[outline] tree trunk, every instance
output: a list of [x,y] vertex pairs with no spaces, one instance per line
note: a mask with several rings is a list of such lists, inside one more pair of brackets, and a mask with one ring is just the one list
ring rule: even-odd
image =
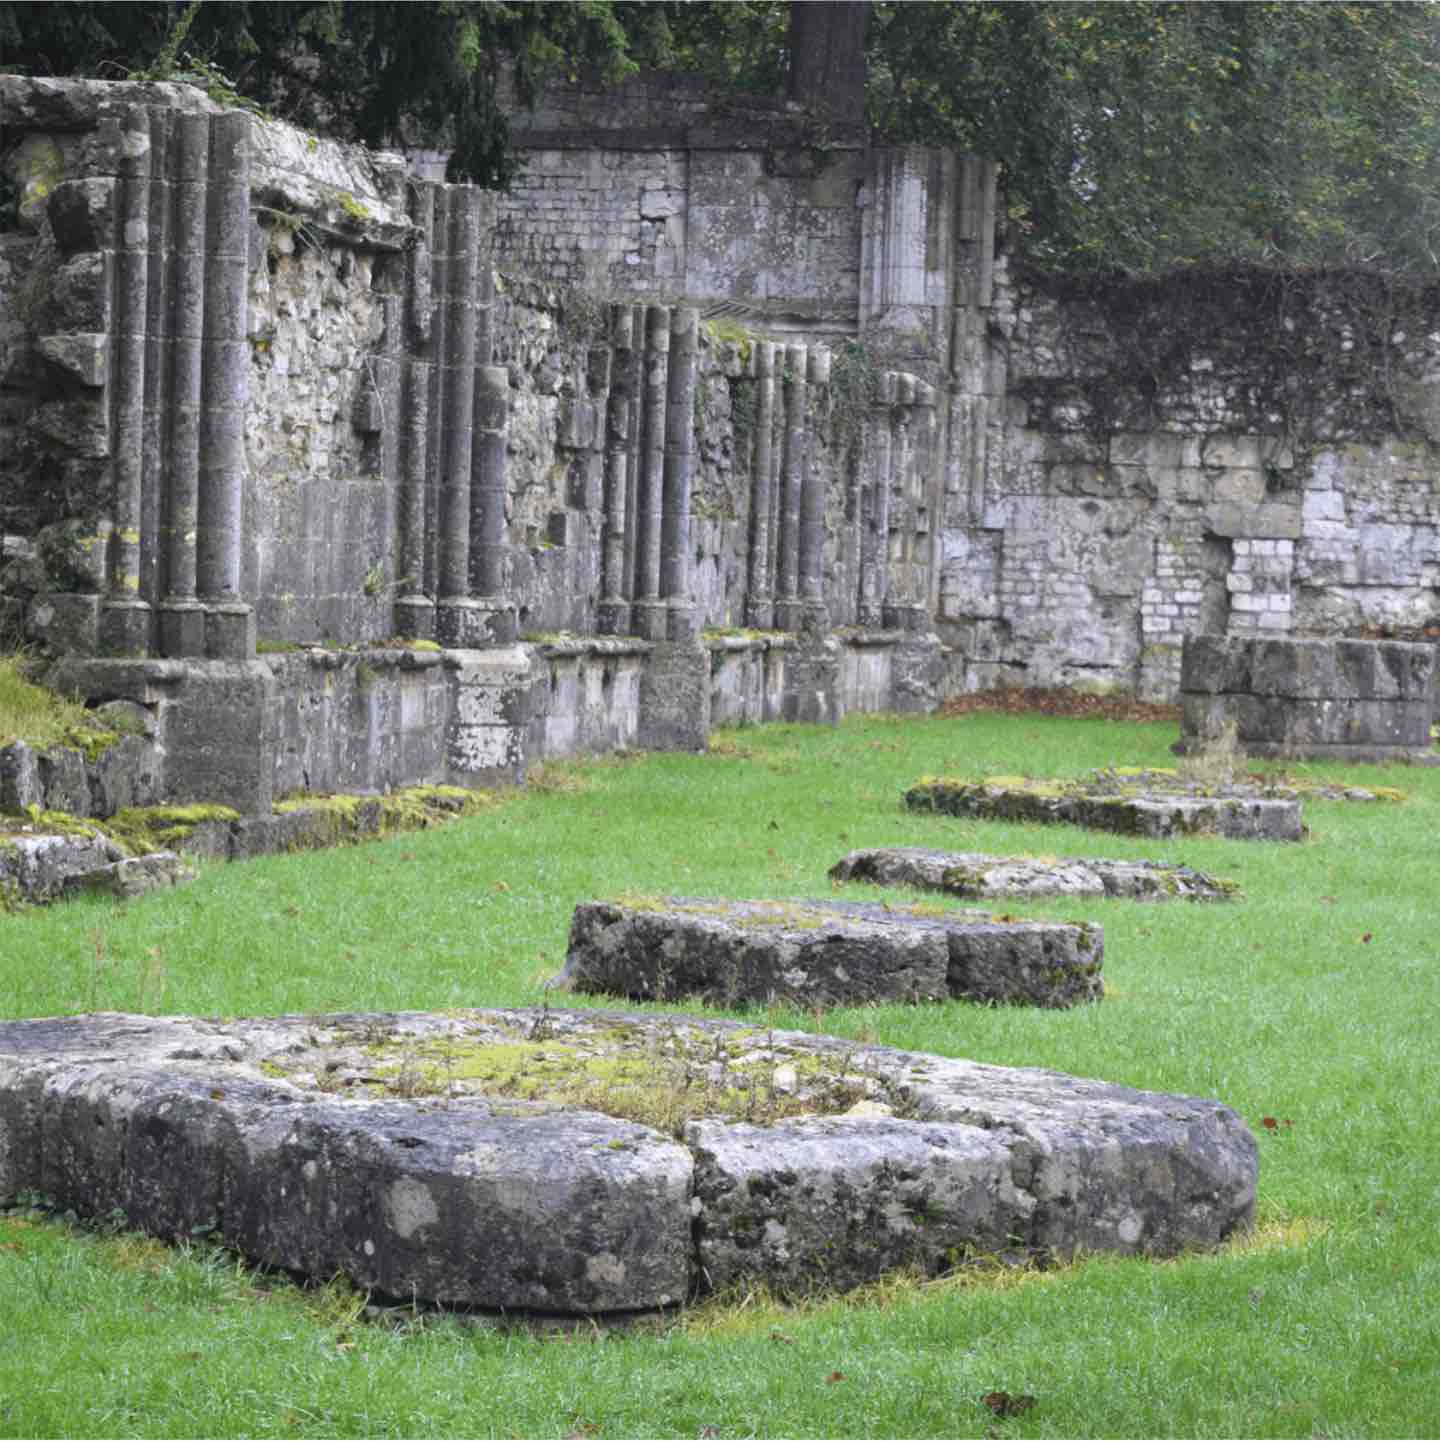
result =
[[865,29],[870,0],[792,0],[789,9],[787,98],[827,112],[840,123],[863,124],[865,92]]

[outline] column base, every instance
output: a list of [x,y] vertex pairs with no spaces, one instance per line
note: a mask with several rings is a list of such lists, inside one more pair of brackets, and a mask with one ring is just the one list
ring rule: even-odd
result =
[[828,606],[822,601],[807,601],[802,603],[800,629],[805,633],[811,635],[821,635],[828,634],[831,628]]
[[745,626],[757,630],[771,630],[774,626],[774,601],[769,597],[757,597],[747,599],[744,610]]
[[159,650],[162,656],[172,658],[203,658],[206,653],[206,608],[197,600],[182,597],[163,600],[158,610]]
[[637,637],[656,642],[665,641],[668,633],[668,607],[664,601],[652,598],[633,601],[631,609],[632,631]]
[[700,628],[700,616],[696,607],[690,603],[671,600],[667,605],[667,638],[671,643],[690,644],[698,639]]
[[98,629],[98,648],[103,655],[119,657],[141,657],[149,655],[153,630],[153,612],[149,603],[136,599],[107,599],[101,601]]
[[256,621],[253,608],[242,602],[206,603],[205,632],[205,654],[212,660],[240,661],[253,659],[256,653]]
[[804,619],[804,604],[796,598],[781,598],[774,602],[773,615],[775,628],[782,631],[797,632],[801,630]]
[[396,637],[413,640],[434,640],[436,624],[434,602],[423,594],[397,597],[393,604],[393,621]]
[[499,597],[441,597],[435,609],[435,638],[445,647],[472,650],[513,643],[517,639],[518,624],[514,608]]
[[597,634],[623,636],[630,634],[632,620],[630,603],[623,598],[602,599],[598,604],[596,626]]
[[886,602],[883,609],[884,624],[887,628],[915,632],[923,632],[929,629],[930,620],[928,608],[921,604],[905,602],[899,603]]

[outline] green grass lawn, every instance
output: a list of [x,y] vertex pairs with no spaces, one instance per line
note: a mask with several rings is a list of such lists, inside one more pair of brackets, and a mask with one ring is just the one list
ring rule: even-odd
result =
[[[1000,1064],[1041,1065],[1142,1087],[1221,1097],[1250,1121],[1262,1149],[1258,1229],[1223,1253],[1161,1262],[1094,1259],[1055,1269],[887,1283],[853,1296],[786,1308],[761,1297],[695,1307],[664,1327],[544,1336],[406,1316],[377,1324],[342,1284],[302,1288],[201,1245],[180,1250],[18,1209],[0,1217],[0,1436],[1435,1436],[1440,1433],[1440,1005],[1434,836],[1440,828],[1440,770],[1299,768],[1404,788],[1402,805],[1309,802],[1303,846],[1196,840],[1163,845],[1063,829],[972,822],[903,813],[900,792],[922,774],[1070,775],[1099,764],[1166,765],[1175,727],[988,713],[943,720],[855,717],[838,729],[787,726],[720,733],[707,756],[658,756],[543,769],[537,786],[472,820],[370,846],[206,868],[196,885],[126,905],[91,900],[0,918],[0,1015],[23,1018],[98,1009],[220,1014],[531,1004],[562,961],[569,916],[577,900],[629,891],[721,896],[826,896],[826,868],[852,847],[903,843],[1002,853],[1168,858],[1239,880],[1240,904],[1042,903],[1025,912],[1104,924],[1106,1000],[1068,1013],[952,1005],[831,1011],[823,1030]],[[1036,1399],[1019,1415],[997,1418],[980,1399],[997,1390]],[[779,1012],[779,1024],[815,1030],[816,1017]]]

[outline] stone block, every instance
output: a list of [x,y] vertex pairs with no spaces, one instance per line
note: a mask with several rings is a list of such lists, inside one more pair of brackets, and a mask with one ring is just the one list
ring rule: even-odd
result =
[[[156,741],[151,737],[131,734],[122,737],[88,763],[87,776],[93,815],[107,818],[126,808],[159,804],[163,794],[163,759]],[[127,703],[110,703],[119,706]]]
[[1234,883],[1222,881],[1185,866],[1153,861],[1110,860],[1095,858],[1038,859],[949,852],[921,848],[899,847],[854,850],[829,869],[831,880],[939,890],[966,899],[1023,899],[1058,896],[1091,898],[1118,897],[1145,901],[1179,899],[1228,900],[1239,891]]
[[1221,694],[1251,690],[1251,653],[1247,644],[1224,636],[1202,634],[1186,637],[1183,643],[1181,667],[1181,688],[1184,693]]
[[52,901],[65,894],[70,884],[122,859],[125,854],[116,844],[97,832],[57,834],[12,831],[0,831],[0,901],[43,903]]
[[943,1000],[952,997],[981,1002],[1062,1007],[1100,999],[1103,937],[1097,926],[999,920],[984,912],[956,912],[940,918],[913,908],[830,902],[707,901],[668,897],[646,907],[607,902],[581,903],[573,915],[565,967],[554,983],[562,989],[661,1000],[691,997],[721,1006],[767,1005],[777,1001],[804,1007]]
[[1298,505],[1268,502],[1252,505],[1235,502],[1217,502],[1206,508],[1206,527],[1217,536],[1233,538],[1298,538],[1302,533],[1302,516]]
[[133,900],[156,890],[167,889],[195,880],[197,870],[173,852],[161,850],[138,857],[118,860],[92,870],[66,877],[61,891],[65,897],[84,894],[109,896],[121,900]]
[[46,809],[83,817],[92,815],[92,798],[86,761],[82,753],[69,747],[56,745],[38,753],[38,771],[45,798]]
[[1139,773],[1112,780],[1103,772],[1092,781],[1008,784],[1003,779],[973,783],[941,779],[918,782],[903,795],[907,809],[983,819],[1072,825],[1135,836],[1167,838],[1217,834],[1232,839],[1300,841],[1304,833],[1298,799],[1257,795],[1249,787],[1227,788],[1237,794],[1210,794],[1198,787],[1188,787],[1172,774]]
[[1287,640],[1268,640],[1254,642],[1251,647],[1251,686],[1258,695],[1312,699],[1336,696],[1339,680],[1334,649],[1330,643]]
[[38,753],[24,741],[14,741],[0,748],[0,813],[23,814],[32,807],[44,808],[44,789],[40,778]]

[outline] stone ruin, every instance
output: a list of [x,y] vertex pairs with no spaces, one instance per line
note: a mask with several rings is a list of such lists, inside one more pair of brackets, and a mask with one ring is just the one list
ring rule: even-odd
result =
[[[515,135],[532,164],[507,198],[429,180],[435,158],[360,151],[218,104],[188,86],[0,78],[6,141],[0,159],[0,624],[65,659],[52,678],[98,705],[123,699],[148,713],[156,800],[216,802],[261,815],[278,794],[517,780],[534,759],[624,746],[699,747],[714,723],[838,717],[846,710],[927,710],[946,695],[996,684],[1094,685],[1175,700],[1185,636],[1268,640],[1429,622],[1434,612],[1436,315],[1433,294],[1399,295],[1371,327],[1335,277],[1303,278],[1277,303],[1260,278],[1068,281],[1031,272],[998,247],[994,165],[940,148],[816,145],[784,108],[736,101],[720,117],[696,87],[645,76],[603,93],[562,83]],[[1358,397],[1354,366],[1381,364],[1392,379],[1383,416]],[[1304,334],[1309,370],[1273,375],[1275,330]]]
[[1198,751],[1229,729],[1239,747],[1254,757],[1367,762],[1435,762],[1437,758],[1431,733],[1436,679],[1434,645],[1415,642],[1347,640],[1269,640],[1200,636],[1186,640],[1182,671],[1182,737],[1174,749],[1182,754]]
[[1102,997],[1103,931],[1087,923],[1030,922],[976,911],[829,901],[781,900],[724,901],[670,897],[581,903],[574,909],[564,970],[550,984],[557,989],[651,1001],[692,999],[723,1007],[786,1004],[808,1010],[838,1006],[964,1000],[982,1003],[1068,1007]]
[[1237,1114],[1219,1103],[720,1020],[552,1009],[219,1021],[115,1015],[0,1022],[0,1197],[35,1190],[87,1216],[123,1215],[128,1225],[166,1239],[205,1233],[256,1262],[326,1279],[338,1275],[381,1297],[495,1311],[600,1316],[670,1307],[696,1295],[762,1283],[783,1295],[854,1286],[899,1265],[937,1273],[981,1256],[1013,1261],[1096,1252],[1161,1255],[1220,1244],[1252,1222],[1258,1166],[1257,1142]]
[[1167,839],[1198,835],[1219,835],[1227,838],[1299,842],[1304,836],[1300,801],[1292,789],[1248,782],[1190,783],[1173,772],[1117,769],[1097,772],[1078,780],[1034,780],[1018,777],[995,777],[976,782],[938,778],[922,779],[904,793],[904,806],[913,811],[989,820],[1071,825],[1134,836]]
[[1162,861],[986,855],[910,847],[856,849],[839,860],[828,873],[832,880],[938,891],[966,899],[1024,899],[1056,896],[1093,899],[1111,897],[1147,901],[1182,899],[1197,901],[1233,900],[1240,892],[1235,882],[1211,876],[1185,865]]

